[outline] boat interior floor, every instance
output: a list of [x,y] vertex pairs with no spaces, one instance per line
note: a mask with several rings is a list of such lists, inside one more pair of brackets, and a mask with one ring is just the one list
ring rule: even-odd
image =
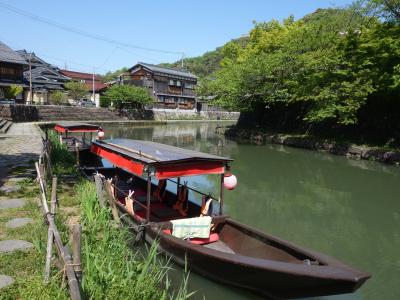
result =
[[203,247],[204,247],[215,250],[226,253],[235,254],[235,253],[227,244],[220,240],[215,242],[203,245]]

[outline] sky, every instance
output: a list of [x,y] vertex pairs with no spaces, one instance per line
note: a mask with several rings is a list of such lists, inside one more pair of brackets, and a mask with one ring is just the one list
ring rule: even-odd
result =
[[253,25],[253,21],[261,22],[273,19],[281,20],[292,14],[298,19],[314,11],[318,8],[341,7],[351,4],[349,0],[279,0],[154,0],[150,1],[124,0],[105,1],[101,0],[71,0],[65,1],[43,0],[0,0],[0,40],[15,50],[24,49],[34,52],[45,61],[70,70],[85,72],[94,72],[102,74],[124,67],[131,67],[139,61],[156,64],[163,62],[172,62],[180,59],[183,52],[185,57],[197,56],[221,46],[232,39],[249,33]]

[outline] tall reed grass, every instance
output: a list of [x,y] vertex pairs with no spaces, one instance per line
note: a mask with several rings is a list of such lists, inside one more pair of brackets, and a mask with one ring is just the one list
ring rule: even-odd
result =
[[56,175],[75,174],[76,172],[75,164],[76,162],[75,156],[69,151],[65,145],[60,143],[57,133],[53,131],[48,131],[48,137],[50,141],[51,145],[51,153],[50,158],[52,162],[53,172]]
[[76,191],[81,203],[82,245],[83,280],[82,288],[87,297],[91,299],[188,299],[193,293],[187,293],[187,285],[188,277],[184,276],[179,290],[174,294],[171,290],[171,285],[167,275],[169,268],[168,263],[162,261],[158,256],[156,242],[152,245],[145,255],[129,246],[132,241],[132,235],[127,228],[117,227],[115,223],[110,217],[111,213],[108,209],[100,207],[96,195],[95,185],[90,182],[82,182],[77,185]]

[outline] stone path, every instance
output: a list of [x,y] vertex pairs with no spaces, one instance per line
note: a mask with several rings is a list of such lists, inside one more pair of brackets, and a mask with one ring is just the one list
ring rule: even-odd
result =
[[7,134],[0,134],[0,169],[24,164],[32,160],[37,160],[42,146],[41,131],[37,126],[31,123],[14,123],[7,133]]
[[20,199],[16,198],[17,199],[6,199],[0,200],[0,210],[4,209],[19,208],[20,208],[26,205],[26,201],[24,199]]
[[[35,172],[33,162],[38,159],[42,145],[42,133],[38,127],[31,123],[14,123],[6,134],[0,134],[0,191],[6,194],[20,190],[19,184],[28,177],[35,176]],[[32,248],[33,244],[29,242],[21,240],[2,240],[0,243],[0,253],[9,253],[18,250],[26,250]],[[0,211],[15,208],[20,208],[26,205],[26,199],[0,199]],[[22,227],[34,221],[30,218],[15,218],[8,221],[5,225],[9,229]],[[20,176],[17,175],[5,178],[11,167],[22,166],[32,169],[27,174]],[[0,274],[0,289],[4,288],[14,283],[14,279],[8,275]]]
[[21,240],[2,240],[4,241],[0,241],[0,253],[8,253],[13,252],[17,250],[25,250],[29,249],[33,247],[33,244],[29,242]]
[[5,224],[6,228],[17,228],[22,227],[28,224],[33,222],[33,219],[31,218],[15,218],[10,220]]
[[0,289],[1,289],[10,285],[14,282],[14,279],[12,277],[5,275],[0,275]]

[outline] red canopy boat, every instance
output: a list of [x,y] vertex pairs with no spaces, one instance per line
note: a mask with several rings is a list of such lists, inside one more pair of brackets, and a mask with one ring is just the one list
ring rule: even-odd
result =
[[[70,151],[76,151],[78,147],[79,151],[81,151],[90,149],[90,144],[93,137],[93,133],[99,134],[100,132],[104,137],[104,132],[101,126],[97,125],[77,122],[60,122],[55,125],[54,130],[60,134],[60,141],[66,145]],[[86,134],[90,134],[87,137]]]
[[[331,257],[306,249],[272,235],[261,232],[231,219],[223,214],[224,175],[231,159],[147,141],[119,139],[92,142],[92,152],[108,160],[117,167],[113,174],[104,172],[104,175],[117,175],[114,182],[116,203],[122,217],[138,231],[144,228],[146,241],[150,243],[158,239],[160,250],[172,256],[173,260],[182,265],[186,260],[189,268],[205,276],[218,281],[251,290],[270,298],[294,298],[355,292],[369,277],[369,274],[348,266]],[[185,239],[177,237],[178,226],[191,226],[184,223],[189,221],[201,228],[206,219],[198,218],[204,211],[202,206],[186,199],[186,207],[182,210],[182,196],[183,187],[204,196],[208,195],[181,184],[180,177],[185,176],[205,175],[206,174],[218,174],[222,180],[219,198],[210,197],[215,205],[205,215],[211,216],[211,225],[208,225],[208,237],[189,236]],[[177,193],[165,190],[162,199],[154,195],[160,196],[160,186],[164,187],[163,180],[176,183]]]

